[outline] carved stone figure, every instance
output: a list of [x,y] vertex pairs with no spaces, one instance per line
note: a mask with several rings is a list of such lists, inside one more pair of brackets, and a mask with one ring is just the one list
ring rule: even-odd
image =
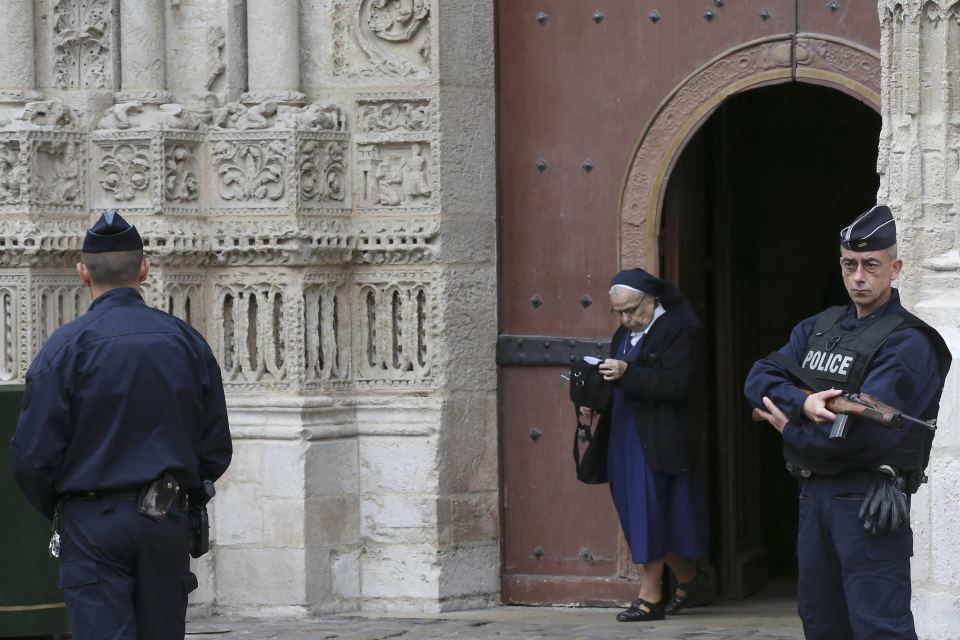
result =
[[385,158],[377,167],[376,172],[378,192],[377,203],[386,206],[396,206],[404,203],[403,180],[403,168],[406,161],[401,157],[395,156],[390,158]]
[[301,108],[282,107],[278,118],[284,126],[294,129],[318,131],[342,131],[346,129],[346,116],[345,109],[339,105],[332,103],[323,104],[319,103],[314,103]]
[[151,164],[147,147],[137,146],[130,144],[119,144],[106,149],[99,166],[101,174],[99,178],[100,183],[106,192],[110,193],[114,199],[120,202],[127,202],[134,199],[138,192],[144,191],[150,186],[150,176]]
[[207,45],[208,45],[212,62],[212,70],[207,80],[204,85],[207,90],[211,91],[214,84],[219,76],[223,74],[226,68],[222,58],[223,51],[226,41],[225,34],[223,28],[219,26],[211,26],[207,33]]
[[22,201],[27,192],[28,186],[28,164],[26,155],[14,141],[0,141],[0,204],[12,204]]
[[131,114],[140,113],[143,109],[143,103],[139,101],[128,101],[115,104],[108,108],[104,115],[98,123],[97,128],[102,129],[128,129],[137,125],[131,119]]
[[265,129],[271,127],[273,123],[271,121],[277,113],[277,103],[273,101],[269,101],[248,107],[235,102],[227,104],[214,110],[212,119],[214,127],[221,129],[229,129],[246,130]]
[[368,29],[378,37],[388,41],[405,41],[410,39],[420,26],[427,18],[430,9],[429,4],[426,0],[372,0],[370,7],[370,14],[368,20]]
[[430,198],[432,191],[430,183],[427,177],[427,159],[422,155],[420,144],[414,143],[411,147],[411,153],[409,158],[405,162],[407,171],[404,177],[404,193],[407,199],[410,200],[420,197]]
[[49,142],[41,143],[37,148],[38,155],[46,158],[46,170],[35,174],[36,186],[34,190],[33,198],[36,202],[62,205],[77,202],[80,195],[80,174],[81,170],[78,143],[71,141],[67,142]]
[[376,131],[383,132],[400,130],[415,131],[423,131],[429,129],[430,112],[429,101],[383,101],[363,104],[358,109],[359,128],[364,131]]
[[47,100],[43,101],[34,101],[26,103],[21,114],[15,116],[15,120],[21,121],[25,124],[42,127],[71,127],[76,125],[77,117],[73,110],[60,100]]

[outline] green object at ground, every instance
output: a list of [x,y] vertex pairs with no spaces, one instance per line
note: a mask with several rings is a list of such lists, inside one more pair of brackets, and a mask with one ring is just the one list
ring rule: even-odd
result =
[[13,480],[10,467],[9,444],[15,430],[24,389],[22,385],[0,386],[0,441],[2,448],[0,455],[0,548],[0,638],[63,634],[69,630],[62,592],[57,587],[58,562],[48,556],[47,547],[51,532],[51,524],[30,506]]

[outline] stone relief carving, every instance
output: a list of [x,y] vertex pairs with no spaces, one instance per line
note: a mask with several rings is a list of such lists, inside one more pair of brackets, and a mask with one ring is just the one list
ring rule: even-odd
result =
[[[370,76],[379,75],[409,77],[429,75],[431,58],[430,41],[430,3],[426,0],[362,0],[351,9],[347,0],[334,0],[334,69],[336,74]],[[356,39],[362,52],[360,56],[351,55],[349,31],[356,29]],[[352,11],[352,21],[346,17]]]
[[0,140],[0,205],[7,204],[17,204],[25,201],[29,193],[29,155],[18,140]]
[[109,61],[110,50],[111,8],[109,0],[55,0],[53,7],[53,42],[55,49],[54,73],[56,87],[63,89],[95,89],[112,87],[111,65]]
[[18,304],[16,287],[8,286],[0,286],[0,381],[7,382],[14,380],[17,376],[18,370],[18,356],[17,352],[19,345],[17,333],[17,312]]
[[35,145],[36,165],[33,178],[32,201],[38,204],[68,205],[80,202],[81,196],[81,158],[80,143],[73,141],[40,141]]
[[223,28],[219,26],[212,26],[208,29],[207,36],[207,44],[211,62],[211,71],[204,85],[207,91],[212,91],[216,80],[226,71],[226,66],[223,60],[223,52],[226,42],[226,36]]
[[346,317],[348,306],[341,281],[306,284],[303,295],[305,340],[305,381],[309,383],[344,380],[349,377],[349,353],[348,322]]
[[218,108],[214,109],[212,117],[212,126],[217,129],[234,129],[243,131],[249,130],[270,128],[274,124],[278,105],[273,101],[268,101],[248,107],[236,102],[230,103]]
[[14,117],[14,121],[9,123],[6,128],[13,129],[75,129],[78,123],[78,114],[70,107],[59,100],[31,101],[25,104],[22,112]]
[[151,163],[149,146],[125,143],[104,147],[102,159],[99,165],[99,182],[105,191],[110,194],[113,199],[119,202],[128,202],[135,199],[138,192],[144,192],[150,187]]
[[165,149],[164,198],[170,202],[188,203],[196,201],[199,196],[199,190],[198,167],[193,147],[186,144],[172,144]]
[[372,102],[361,102],[358,106],[358,117],[357,130],[364,132],[421,132],[430,130],[432,116],[429,99],[402,101],[387,100]]
[[334,103],[315,103],[299,108],[283,106],[279,108],[277,123],[285,128],[307,131],[345,131],[347,127],[346,113],[344,108]]
[[428,143],[415,142],[406,144],[390,143],[358,146],[358,162],[360,166],[362,194],[361,201],[368,206],[393,207],[425,207],[430,205],[433,191],[430,166],[429,147]]
[[358,351],[355,358],[358,379],[372,381],[400,381],[425,383],[432,378],[432,363],[436,337],[434,299],[430,284],[423,281],[429,278],[429,274],[358,274],[354,314],[356,325]]
[[346,197],[346,182],[345,159],[347,147],[347,142],[319,140],[303,140],[300,145],[299,178],[301,200],[306,203],[333,202],[343,205]]
[[223,370],[225,383],[258,383],[263,384],[282,383],[286,381],[287,373],[285,362],[288,326],[284,323],[284,295],[280,285],[268,283],[247,285],[223,282],[217,285],[214,310],[217,340],[218,360]]
[[34,278],[34,299],[36,306],[37,327],[39,331],[39,337],[38,346],[48,339],[55,330],[64,324],[73,320],[84,312],[90,304],[91,300],[89,293],[81,284],[75,274],[70,275],[40,276]]
[[126,101],[110,106],[98,123],[97,128],[103,130],[151,129],[174,130],[203,130],[208,127],[212,116],[211,110],[200,107],[192,109],[178,103],[152,104],[146,105],[140,101]]
[[243,201],[260,200],[279,201],[285,194],[284,169],[286,161],[286,145],[284,140],[272,140],[221,140],[214,144],[212,154],[218,194],[224,201]]

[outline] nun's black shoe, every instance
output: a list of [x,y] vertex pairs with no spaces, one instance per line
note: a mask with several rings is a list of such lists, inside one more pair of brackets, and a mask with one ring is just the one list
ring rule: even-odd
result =
[[710,586],[710,582],[708,573],[704,571],[698,570],[694,578],[686,583],[681,583],[677,585],[677,590],[685,592],[683,596],[677,595],[676,590],[665,608],[666,615],[673,615],[688,607],[706,604],[712,601],[709,596]]
[[632,602],[629,608],[619,613],[616,618],[618,622],[633,622],[663,620],[665,617],[665,608],[663,602],[654,603],[638,598]]

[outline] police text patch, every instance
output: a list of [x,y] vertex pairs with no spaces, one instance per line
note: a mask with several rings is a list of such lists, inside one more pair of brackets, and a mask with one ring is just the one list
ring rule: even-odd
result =
[[814,377],[842,382],[847,382],[857,356],[855,352],[842,349],[827,350],[823,349],[809,349],[805,355],[801,364],[803,369],[811,372]]

